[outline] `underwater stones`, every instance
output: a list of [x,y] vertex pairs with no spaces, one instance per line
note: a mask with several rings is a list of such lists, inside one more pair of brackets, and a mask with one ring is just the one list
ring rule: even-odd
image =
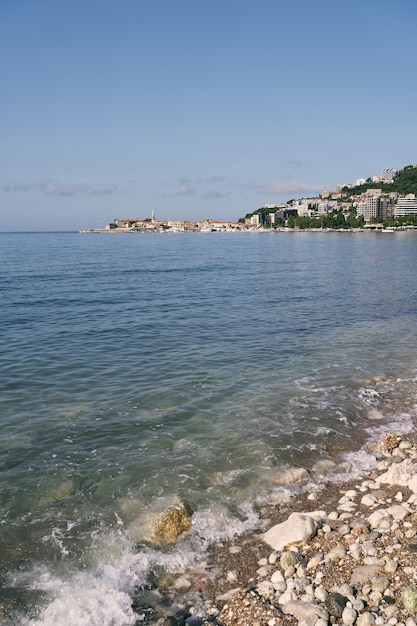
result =
[[312,473],[317,474],[322,476],[326,476],[328,474],[337,467],[336,463],[330,459],[321,459],[315,463],[311,469]]
[[316,533],[319,526],[317,522],[307,515],[302,513],[292,513],[287,520],[274,526],[261,536],[263,541],[272,547],[276,551],[280,552],[291,546],[303,545],[311,539]]
[[291,467],[285,469],[278,472],[277,477],[277,482],[282,485],[288,485],[296,483],[308,478],[309,475],[307,469],[300,467]]
[[68,498],[76,494],[76,485],[73,480],[69,480],[62,483],[55,493],[54,497],[56,501],[60,501]]

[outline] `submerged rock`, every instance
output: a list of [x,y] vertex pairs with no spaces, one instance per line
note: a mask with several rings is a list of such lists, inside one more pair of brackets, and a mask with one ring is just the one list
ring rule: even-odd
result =
[[75,495],[77,489],[76,484],[71,479],[67,481],[63,482],[57,490],[55,494],[55,500],[60,501],[68,498]]
[[191,518],[185,505],[168,509],[160,515],[156,522],[154,529],[154,534],[159,544],[166,545],[175,542],[178,536],[191,528]]
[[191,515],[187,506],[183,503],[179,501],[162,510],[149,511],[138,518],[130,525],[129,529],[133,541],[144,541],[156,544],[160,546],[165,546],[175,542],[180,535],[190,529],[192,524]]

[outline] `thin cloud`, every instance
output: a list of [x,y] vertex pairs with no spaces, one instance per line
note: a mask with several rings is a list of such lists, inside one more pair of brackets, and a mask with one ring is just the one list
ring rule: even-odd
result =
[[250,183],[243,186],[247,188],[256,190],[258,194],[262,195],[269,194],[277,194],[286,193],[293,194],[308,193],[312,192],[317,193],[323,190],[323,186],[305,184],[294,179],[287,180],[279,180],[262,183]]
[[230,195],[229,193],[223,192],[216,189],[210,189],[212,185],[221,186],[228,181],[225,176],[211,176],[211,177],[191,179],[187,177],[183,177],[179,179],[179,190],[173,195],[178,196],[189,196],[198,193],[205,198],[221,198]]
[[51,196],[70,197],[79,195],[96,196],[111,195],[117,193],[119,189],[117,185],[111,184],[100,186],[94,185],[87,183],[77,183],[69,184],[49,178],[48,180],[36,183],[29,184],[21,183],[9,184],[5,185],[3,189],[5,193],[24,193],[32,191],[38,191],[47,196]]
[[204,196],[202,197],[215,199],[222,198],[226,197],[230,195],[229,193],[224,193],[216,190],[212,190],[202,195]]
[[175,196],[187,196],[195,194],[197,190],[197,188],[191,186],[190,184],[191,180],[184,178],[179,180],[179,189],[175,194]]

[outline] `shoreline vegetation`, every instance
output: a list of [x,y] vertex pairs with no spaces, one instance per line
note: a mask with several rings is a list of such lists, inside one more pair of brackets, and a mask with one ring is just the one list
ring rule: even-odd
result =
[[322,626],[336,625],[353,626],[417,626],[417,450],[415,431],[405,436],[394,432],[383,435],[381,439],[367,448],[375,460],[375,468],[346,483],[330,483],[324,478],[321,490],[295,497],[284,504],[263,511],[261,525],[258,530],[229,543],[221,543],[213,547],[207,560],[197,569],[159,582],[158,591],[173,602],[166,616],[153,623],[163,626]]

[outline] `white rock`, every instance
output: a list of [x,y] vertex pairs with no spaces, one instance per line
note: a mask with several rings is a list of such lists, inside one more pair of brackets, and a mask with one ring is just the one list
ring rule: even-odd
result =
[[282,607],[282,611],[286,614],[291,615],[299,621],[305,618],[310,615],[316,615],[318,619],[328,619],[328,613],[325,609],[318,605],[311,603],[304,602],[300,601],[289,601]]
[[313,569],[317,567],[323,558],[323,553],[321,552],[315,555],[308,561],[307,566],[307,570]]
[[391,619],[393,617],[397,614],[398,614],[399,609],[398,608],[396,605],[389,605],[387,606],[382,608],[382,610],[385,615],[387,620]]
[[393,463],[385,473],[380,475],[376,480],[377,483],[383,483],[391,485],[408,486],[409,481],[411,477],[408,471],[412,465],[412,461],[410,459],[406,459],[399,463]]
[[352,626],[355,622],[357,618],[357,613],[353,608],[345,607],[342,614],[342,622],[348,626]]
[[328,517],[330,520],[334,520],[338,519],[339,515],[337,511],[331,511],[333,512],[329,513]]
[[281,606],[285,606],[288,602],[295,601],[296,597],[293,591],[286,590],[283,594],[279,596],[278,601],[278,602]]
[[340,498],[339,500],[339,504],[344,504],[344,503],[352,501],[352,498],[351,498],[345,494],[345,495]]
[[346,492],[345,496],[346,495],[351,498],[355,498],[358,494],[357,490],[355,489],[351,489],[347,491]]
[[350,513],[354,512],[358,505],[354,502],[349,500],[350,501],[348,501],[337,506],[337,510]]
[[378,502],[378,498],[374,495],[370,493],[367,493],[362,497],[361,502],[362,505],[369,507],[375,506]]
[[400,521],[404,519],[406,517],[410,515],[410,511],[405,507],[401,505],[392,505],[386,509],[387,513],[392,516],[394,520]]
[[279,569],[272,574],[271,579],[272,584],[283,583],[285,583],[285,580],[283,575],[281,571]]
[[319,525],[316,521],[307,515],[300,513],[292,513],[287,520],[274,526],[263,535],[263,540],[276,551],[280,552],[289,547],[295,545],[302,545],[309,541],[316,533]]
[[416,474],[409,480],[407,485],[410,490],[415,494],[417,493],[417,474]]
[[364,612],[358,616],[357,622],[357,626],[373,626],[375,623],[375,619],[374,615],[367,611]]
[[389,529],[393,518],[385,509],[378,509],[369,516],[368,520],[370,524],[373,529]]
[[328,594],[327,590],[323,587],[316,587],[315,592],[315,598],[320,602],[324,603],[328,596]]
[[399,446],[398,446],[400,450],[408,450],[412,448],[412,444],[410,441],[406,440],[402,440],[399,444]]
[[257,572],[258,577],[263,578],[267,577],[269,575],[270,571],[270,570],[269,566],[262,566],[257,570],[256,574]]
[[273,584],[269,581],[261,581],[256,587],[258,594],[264,598],[268,599],[272,599],[273,598],[275,594],[275,590]]
[[315,521],[320,522],[326,517],[326,512],[323,510],[315,510],[317,511],[307,512],[303,513],[303,515],[310,517],[315,520]]

